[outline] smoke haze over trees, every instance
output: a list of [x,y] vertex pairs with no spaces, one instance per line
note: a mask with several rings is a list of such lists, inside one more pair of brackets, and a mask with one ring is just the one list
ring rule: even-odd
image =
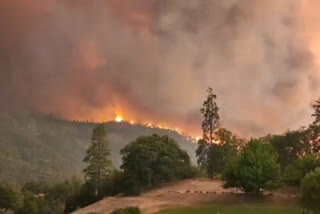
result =
[[11,109],[48,113],[65,118],[101,121],[113,119],[117,111],[123,112],[127,118],[139,121],[163,122],[180,127],[189,132],[201,133],[198,125],[201,120],[198,111],[203,92],[209,84],[221,99],[219,103],[224,126],[244,136],[260,136],[270,133],[280,133],[289,128],[293,129],[310,123],[311,103],[319,94],[319,69],[320,49],[318,24],[320,17],[317,11],[320,2],[313,0],[281,0],[260,1],[256,0],[229,0],[223,1],[213,0],[195,1],[163,0],[124,0],[94,1],[74,0],[70,1],[36,0],[1,0],[0,6],[0,84],[1,110]]

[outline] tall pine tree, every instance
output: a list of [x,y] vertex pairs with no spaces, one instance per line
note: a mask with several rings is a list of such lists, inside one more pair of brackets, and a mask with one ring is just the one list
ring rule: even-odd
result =
[[214,133],[220,126],[220,118],[218,113],[219,109],[216,102],[217,97],[214,93],[213,95],[213,90],[212,88],[208,88],[207,93],[208,91],[208,96],[206,100],[204,101],[203,106],[200,110],[203,115],[202,129],[203,133],[203,139],[208,142],[212,145],[214,137]]
[[198,145],[196,152],[197,160],[198,164],[201,168],[206,170],[208,177],[213,178],[216,166],[215,167],[216,162],[214,158],[217,148],[219,151],[220,147],[213,146],[214,137],[220,126],[220,118],[218,113],[219,109],[216,102],[217,96],[213,92],[212,88],[207,88],[208,95],[206,100],[204,101],[203,106],[200,110],[203,116],[202,128],[203,134],[203,139],[199,140]]
[[90,183],[94,187],[95,196],[101,196],[101,191],[100,191],[102,183],[107,178],[110,173],[112,169],[112,163],[109,158],[110,154],[110,151],[107,139],[107,135],[103,125],[101,124],[94,127],[91,139],[91,144],[87,151],[86,157],[82,160],[88,165],[84,170],[86,182]]

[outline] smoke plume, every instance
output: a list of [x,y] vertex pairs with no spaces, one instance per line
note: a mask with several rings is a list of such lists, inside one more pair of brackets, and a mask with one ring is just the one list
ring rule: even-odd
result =
[[186,131],[195,134],[200,132],[201,117],[199,110],[206,95],[206,87],[212,87],[217,95],[223,125],[245,136],[282,132],[289,128],[295,128],[310,123],[311,102],[319,96],[320,30],[318,24],[320,20],[317,10],[320,6],[317,0],[204,0],[198,1],[170,0],[0,0],[0,109],[4,111],[11,110],[47,113],[70,119],[92,120],[99,121],[114,119],[116,114],[121,114],[125,119],[137,121],[152,122],[180,127]]

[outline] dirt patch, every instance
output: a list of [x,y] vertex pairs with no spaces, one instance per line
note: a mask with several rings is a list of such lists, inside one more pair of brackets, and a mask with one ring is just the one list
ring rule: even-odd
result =
[[[161,188],[148,192],[137,197],[108,197],[96,203],[73,213],[74,214],[86,214],[91,212],[95,212],[103,214],[108,214],[115,209],[131,206],[138,206],[146,214],[153,213],[165,209],[212,202],[238,202],[251,200],[251,199],[246,196],[238,189],[224,189],[220,180],[186,180],[175,184],[167,185]],[[288,194],[281,192],[266,192],[264,200],[271,200],[277,202],[290,202],[288,201],[296,202],[298,196],[294,194]],[[252,200],[255,200],[253,197]]]

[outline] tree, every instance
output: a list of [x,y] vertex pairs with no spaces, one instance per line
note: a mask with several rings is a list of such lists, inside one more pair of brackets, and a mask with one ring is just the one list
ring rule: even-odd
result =
[[320,214],[320,168],[318,168],[306,175],[302,182],[302,199],[301,197],[302,203],[304,208],[310,211],[313,211],[314,214]]
[[303,138],[304,143],[305,153],[303,154],[310,154],[315,155],[320,157],[320,125],[318,124],[311,124],[304,132],[304,140]]
[[320,154],[320,98],[317,100],[316,100],[312,107],[313,107],[314,111],[315,112],[311,115],[316,118],[314,120],[314,121],[309,127],[306,131],[307,131],[307,136],[309,137],[307,143],[311,144],[310,145],[310,148],[313,154],[318,155],[320,155],[319,152]]
[[10,186],[2,184],[0,184],[0,210],[2,209],[6,211],[9,210],[14,210],[17,208],[18,204],[18,195]]
[[203,106],[200,110],[203,116],[202,128],[203,134],[203,139],[208,142],[212,145],[214,137],[214,132],[219,128],[220,124],[220,118],[218,113],[219,109],[216,102],[217,97],[214,93],[213,95],[213,90],[212,88],[208,88],[207,93],[208,91],[208,95],[206,100],[204,101]]
[[112,169],[112,163],[109,158],[110,154],[107,138],[106,132],[102,124],[100,124],[94,128],[93,133],[91,139],[91,144],[87,151],[86,157],[82,160],[89,165],[84,169],[85,177],[86,182],[90,183],[93,187],[95,192],[95,196],[100,197],[101,195],[101,185],[103,181],[107,178]]
[[185,151],[181,150],[177,143],[172,139],[167,136],[160,136],[155,134],[151,136],[144,136],[140,137],[133,142],[124,147],[121,152],[123,164],[121,165],[121,169],[123,169],[127,187],[127,190],[132,194],[139,194],[144,189],[156,186],[162,183],[191,177],[191,169],[189,156]]
[[228,145],[228,146],[230,150],[234,150],[234,152],[237,152],[242,149],[245,144],[246,144],[247,140],[243,138],[238,137],[238,136],[225,128],[219,128],[216,132],[216,136],[218,143],[224,145]]
[[17,214],[40,214],[40,212],[37,202],[34,200],[27,200],[23,203],[25,204],[18,210]]
[[315,101],[315,102],[312,106],[314,110],[314,114],[313,112],[312,116],[315,117],[313,124],[314,125],[320,125],[320,97],[319,99]]
[[32,182],[28,182],[23,185],[21,189],[22,192],[28,192],[26,191],[34,193],[36,195],[43,193],[45,193],[50,189],[50,185],[47,185],[49,184],[44,182],[40,182],[30,181]]
[[209,147],[208,155],[208,159],[207,172],[208,173],[210,178],[213,178],[213,176],[221,173],[224,168],[225,163],[228,158],[229,154],[225,145],[218,144],[214,144]]
[[52,214],[60,213],[64,213],[64,212],[66,208],[67,202],[77,194],[79,193],[82,187],[82,181],[74,177],[73,177],[69,180],[65,180],[64,182],[58,183],[48,188],[47,192],[45,192],[46,197],[45,198],[47,202],[47,209],[49,209],[50,210]]
[[67,198],[65,208],[65,212],[63,213],[70,213],[74,211],[80,207],[84,207],[96,202],[97,200],[95,188],[93,187],[92,183],[87,182],[82,185],[79,190],[69,197]]
[[267,136],[266,138],[274,148],[277,152],[279,155],[279,162],[281,166],[281,169],[284,170],[287,166],[306,154],[309,149],[305,147],[307,146],[304,141],[305,139],[305,131],[304,129],[300,129],[296,131],[289,131],[282,135],[277,135]]
[[[202,170],[207,170],[208,162],[208,158],[209,148],[208,144],[205,140],[201,139],[198,142],[198,146],[196,150],[197,163]],[[210,174],[207,171],[208,175]]]
[[232,156],[236,154],[240,149],[244,143],[244,140],[239,138],[230,131],[224,128],[219,128],[215,133],[215,138],[218,143],[210,145],[204,140],[200,139],[198,142],[198,146],[196,151],[197,161],[198,164],[202,170],[206,170],[206,172],[209,178],[213,178],[215,174],[221,174],[226,164]]
[[309,155],[295,161],[291,164],[287,166],[284,172],[283,179],[284,180],[286,184],[293,186],[300,187],[303,179],[307,174],[313,171],[318,167],[320,167],[320,159],[314,156]]
[[207,89],[208,94],[207,98],[204,102],[202,107],[200,110],[203,116],[202,129],[203,134],[203,138],[198,141],[198,147],[196,151],[197,161],[198,164],[201,168],[206,170],[208,177],[213,178],[214,168],[214,164],[215,166],[214,159],[210,155],[216,153],[215,149],[218,148],[213,146],[213,142],[215,135],[215,131],[219,128],[220,124],[220,118],[218,113],[219,109],[216,102],[217,96],[213,92],[212,87]]
[[263,190],[274,189],[278,187],[280,180],[280,166],[277,162],[277,154],[274,150],[271,145],[267,143],[260,140],[252,139],[244,148],[242,152],[234,157],[227,165],[223,175],[224,185],[225,188],[229,188],[236,187],[242,189],[244,192],[252,194],[261,194]]

